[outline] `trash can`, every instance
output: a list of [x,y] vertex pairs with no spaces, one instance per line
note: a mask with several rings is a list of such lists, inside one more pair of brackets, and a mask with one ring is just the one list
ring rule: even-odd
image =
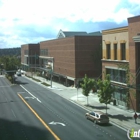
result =
[[116,100],[114,98],[113,103],[114,107],[116,104]]

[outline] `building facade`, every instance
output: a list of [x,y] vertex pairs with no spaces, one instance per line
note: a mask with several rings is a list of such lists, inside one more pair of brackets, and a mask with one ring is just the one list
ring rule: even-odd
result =
[[21,61],[22,69],[27,71],[30,70],[35,70],[37,66],[38,68],[39,66],[39,62],[40,48],[40,44],[23,44],[25,45],[21,45]]
[[[46,68],[50,66],[52,67],[53,71],[53,80],[54,80],[63,84],[67,86],[76,85],[85,75],[86,74],[90,77],[95,78],[99,77],[101,74],[101,45],[102,37],[100,36],[87,36],[81,35],[83,36],[74,36],[62,38],[40,42],[40,57],[39,55],[40,61],[40,66]],[[96,53],[96,58],[94,58],[94,57]],[[45,52],[47,53],[43,53],[43,51]]]
[[134,110],[139,111],[140,111],[140,55],[139,57],[140,49],[140,16],[138,16],[134,17],[128,18],[128,26],[119,28],[106,30],[102,31],[102,41],[103,45],[102,54],[103,52],[102,59],[102,74],[103,72],[102,78],[104,79],[106,74],[110,74],[111,78],[111,81],[112,85],[116,87],[116,89],[113,95],[113,98],[116,102],[116,104],[124,107],[128,107]]
[[112,86],[113,84],[116,88],[116,89],[113,95],[113,99],[115,99],[118,106],[119,105],[126,106],[126,98],[128,90],[127,90],[126,71],[125,66],[128,66],[129,64],[129,50],[128,31],[128,27],[124,27],[120,28],[112,29],[102,31],[103,45],[102,68],[103,78],[104,80],[106,74],[110,74],[111,78]]
[[140,52],[140,16],[138,16],[134,17],[128,18],[128,23],[129,39],[129,57],[130,55],[129,64],[130,71],[132,76],[130,77],[131,79],[130,78],[130,83],[131,89],[130,87],[131,92],[130,96],[131,98],[130,103],[131,101],[131,107],[135,109],[133,110],[137,110],[140,111],[140,54],[139,56]]

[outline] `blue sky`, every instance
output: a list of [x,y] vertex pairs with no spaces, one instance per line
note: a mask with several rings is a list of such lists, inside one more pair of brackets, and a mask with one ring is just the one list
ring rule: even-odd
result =
[[37,43],[43,41],[56,38],[57,35],[60,29],[64,31],[84,31],[89,32],[100,31],[108,29],[120,27],[128,25],[127,18],[135,16],[140,15],[140,0],[0,0],[0,48],[4,48],[19,47],[23,44],[33,43]]

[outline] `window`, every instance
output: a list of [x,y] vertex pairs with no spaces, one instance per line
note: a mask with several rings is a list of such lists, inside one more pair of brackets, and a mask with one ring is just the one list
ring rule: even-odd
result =
[[24,55],[28,55],[28,50],[24,50]]
[[40,51],[40,55],[43,56],[47,56],[48,54],[48,49],[41,49]]
[[112,81],[121,82],[122,83],[126,83],[126,71],[124,70],[113,69],[107,68],[106,70],[106,74],[110,74],[110,77]]
[[121,60],[126,60],[126,48],[125,43],[121,43]]
[[107,44],[106,48],[107,47],[106,49],[107,51],[107,59],[110,59],[110,44]]
[[114,60],[117,60],[117,44],[114,44]]

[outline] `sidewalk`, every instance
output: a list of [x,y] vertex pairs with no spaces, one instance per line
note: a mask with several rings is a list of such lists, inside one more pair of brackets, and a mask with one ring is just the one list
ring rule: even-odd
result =
[[[101,104],[99,101],[97,94],[98,93],[90,93],[88,97],[88,106],[87,103],[87,97],[85,97],[82,93],[82,89],[78,89],[78,90],[74,87],[66,87],[63,85],[52,81],[52,87],[50,85],[49,87],[45,86],[47,88],[51,90],[55,93],[58,94],[63,97],[83,107],[87,110],[90,111],[95,110],[99,110],[105,113],[106,112],[106,108],[105,104]],[[126,130],[131,130],[132,128],[135,130],[139,130],[140,128],[140,118],[137,119],[137,123],[136,125],[134,118],[133,120],[134,111],[130,110],[127,110],[118,106],[113,106],[112,104],[108,104],[110,105],[107,105],[107,112],[110,118],[110,122],[125,129]],[[38,79],[42,82],[49,84],[51,83],[50,81],[46,81],[46,79],[36,76],[32,76],[37,79]],[[30,77],[29,79],[31,79]],[[138,112],[137,114],[139,114]]]

